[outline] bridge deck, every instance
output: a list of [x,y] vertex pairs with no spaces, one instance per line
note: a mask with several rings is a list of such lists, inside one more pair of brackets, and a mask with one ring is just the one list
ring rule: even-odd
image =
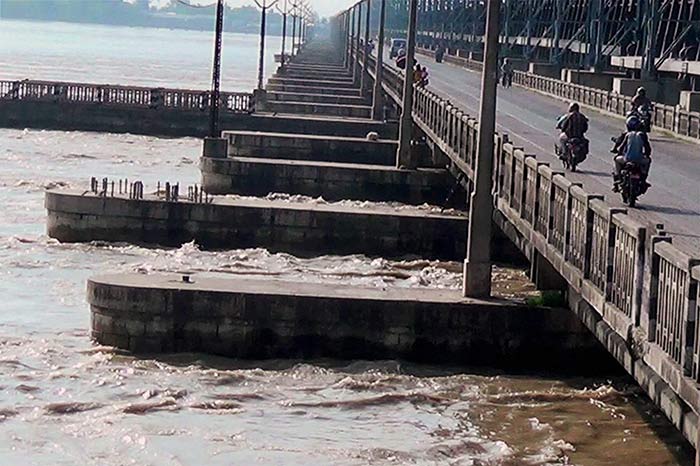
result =
[[[663,223],[677,246],[689,253],[696,255],[700,254],[700,145],[683,141],[658,131],[652,133],[653,162],[650,178],[651,187],[636,209],[628,209],[634,218],[643,222]],[[508,90],[499,87],[497,124],[499,132],[508,133],[515,144],[524,147],[527,153],[535,154],[539,160],[551,162],[553,168],[560,169],[561,165],[553,154],[553,146],[557,133],[554,128],[557,117],[566,110],[567,104],[558,99],[521,88],[514,87]],[[591,142],[591,154],[580,168],[580,173],[566,173],[570,180],[583,183],[588,192],[602,194],[611,206],[624,207],[618,195],[611,193],[611,174],[613,167],[610,137],[618,135],[624,125],[622,119],[602,114],[593,110],[584,110],[591,120],[588,136]],[[430,68],[430,89],[472,115],[478,116],[481,74],[450,64],[439,64],[428,58],[419,56],[417,60]]]

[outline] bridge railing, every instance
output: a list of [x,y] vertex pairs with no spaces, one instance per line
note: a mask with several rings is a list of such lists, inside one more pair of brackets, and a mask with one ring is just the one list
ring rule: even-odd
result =
[[[574,101],[621,116],[625,116],[631,107],[631,97],[604,90],[566,82],[559,79],[543,76],[519,70],[514,70],[513,83],[521,86],[570,101]],[[700,139],[700,112],[688,111],[678,106],[654,104],[653,125],[686,137]],[[470,69],[480,71],[482,67],[482,62],[458,55],[445,55],[443,61]],[[420,53],[434,57],[434,51],[426,48],[419,48]]]
[[[496,135],[494,158],[494,203],[504,218],[567,279],[570,284],[622,338],[629,341],[632,335],[640,332],[647,347],[645,361],[696,410],[700,407],[700,385],[696,385],[691,394],[678,388],[679,377],[695,384],[700,382],[700,326],[697,321],[700,299],[700,258],[694,258],[671,244],[669,236],[653,241],[652,229],[635,220],[623,209],[610,206],[601,195],[587,192],[580,184],[572,183],[561,173],[510,143],[506,135]],[[476,161],[478,123],[473,117],[429,89],[416,87],[414,91],[414,122],[433,143],[471,180]],[[624,109],[628,105],[627,98],[610,96],[544,78],[543,83],[558,92],[579,92],[581,96]],[[402,74],[388,65],[385,70],[385,90],[399,104]],[[677,367],[676,373],[668,367]]]
[[[6,81],[0,81],[0,100],[40,101],[81,103],[140,108],[204,111],[210,107],[211,95],[210,91],[163,88],[152,88],[132,86],[120,86],[65,82],[33,81],[29,80],[17,81]],[[219,104],[222,111],[234,113],[252,113],[254,106],[252,94],[223,92]]]

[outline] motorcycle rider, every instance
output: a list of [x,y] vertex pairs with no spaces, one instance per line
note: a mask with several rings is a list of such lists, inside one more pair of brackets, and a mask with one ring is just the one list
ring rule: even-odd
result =
[[566,143],[571,139],[579,139],[583,142],[584,146],[583,154],[588,154],[589,141],[585,138],[585,134],[588,130],[588,118],[580,112],[580,108],[578,103],[574,102],[569,105],[568,113],[558,120],[557,129],[561,130],[559,141],[559,158],[563,160],[566,156]]
[[635,115],[631,115],[626,122],[627,132],[622,134],[617,140],[615,145],[611,151],[616,154],[614,158],[615,165],[614,182],[613,192],[620,192],[621,173],[626,163],[631,162],[637,164],[640,168],[642,176],[642,194],[651,186],[646,182],[651,164],[651,155],[652,151],[647,134],[641,130],[641,120]]
[[646,93],[646,89],[643,87],[639,87],[637,90],[635,95],[632,99],[631,106],[632,104],[632,111],[635,111],[640,108],[644,110],[651,110],[652,106],[651,100],[647,97]]

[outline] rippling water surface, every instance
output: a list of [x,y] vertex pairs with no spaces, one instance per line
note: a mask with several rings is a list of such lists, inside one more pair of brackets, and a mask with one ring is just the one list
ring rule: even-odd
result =
[[[60,244],[44,236],[43,190],[55,186],[87,187],[90,177],[117,176],[144,180],[148,187],[165,180],[197,183],[196,160],[201,143],[193,139],[164,139],[127,135],[8,130],[0,130],[0,464],[180,465],[184,464],[419,465],[690,465],[690,453],[678,434],[630,381],[624,377],[563,379],[546,375],[515,375],[456,368],[412,365],[401,362],[284,361],[242,362],[190,354],[138,360],[109,348],[92,346],[88,336],[88,308],[84,300],[85,278],[96,273],[119,271],[141,272],[190,270],[200,274],[251,275],[281,279],[352,283],[380,287],[460,287],[461,264],[418,260],[390,261],[359,256],[303,259],[258,249],[203,253],[193,243],[171,250],[120,244]],[[76,26],[0,22],[0,65],[16,59],[11,68],[0,66],[0,75],[93,81],[180,82],[182,86],[207,85],[190,53],[191,32]],[[131,47],[114,52],[105,38],[111,33],[117,42],[138,33],[168,47],[162,64],[153,53]],[[519,271],[498,269],[498,290],[504,296],[531,292]],[[86,62],[100,48],[108,55],[94,71]],[[82,34],[97,41],[57,46]],[[238,64],[237,71],[254,83],[254,69]],[[25,34],[25,46],[6,30],[8,24]],[[132,68],[118,53],[132,55],[140,68]],[[35,53],[30,41],[39,41],[46,49]],[[29,38],[46,26],[48,37]],[[184,62],[167,64],[178,55]]]

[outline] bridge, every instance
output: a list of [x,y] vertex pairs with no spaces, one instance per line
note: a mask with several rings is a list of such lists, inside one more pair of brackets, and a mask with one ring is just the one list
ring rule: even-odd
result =
[[[460,183],[467,193],[473,191],[477,162],[478,106],[484,37],[481,2],[426,2],[422,26],[418,28],[418,61],[430,62],[431,84],[412,89],[411,125],[416,127],[413,148],[429,147],[428,156],[411,151],[408,167],[397,168],[395,127],[379,121],[402,113],[404,76],[387,58],[366,53],[373,13],[382,0],[360,14],[361,4],[335,18],[332,44],[306,45],[303,56],[284,64],[262,92],[226,94],[215,104],[208,92],[30,81],[0,83],[0,104],[21,123],[33,117],[37,108],[54,113],[49,125],[63,124],[83,111],[80,124],[96,124],[93,116],[119,115],[112,121],[117,129],[127,117],[166,121],[154,134],[178,124],[200,130],[199,122],[212,105],[218,105],[226,128],[223,154],[204,154],[201,165],[205,190],[194,188],[180,194],[178,185],[159,186],[156,198],[144,198],[143,184],[120,185],[96,182],[84,193],[47,193],[51,236],[88,240],[107,233],[115,240],[178,243],[194,236],[213,247],[279,246],[298,254],[338,252],[338,243],[346,247],[341,253],[401,254],[410,249],[425,257],[464,258],[460,236],[468,221],[462,216],[330,207],[308,209],[283,207],[273,201],[220,202],[209,198],[212,193],[258,194],[259,185],[296,194],[334,193],[340,199],[350,196],[347,181],[363,180],[358,198],[389,199],[417,205],[434,195],[423,187]],[[621,130],[629,98],[624,89],[665,75],[663,62],[640,77],[595,69],[576,75],[574,64],[590,57],[590,26],[601,27],[601,19],[580,14],[593,2],[539,2],[526,34],[504,35],[500,46],[529,60],[515,74],[515,88],[500,92],[493,159],[493,222],[531,263],[531,278],[541,289],[565,291],[571,310],[649,395],[693,445],[697,446],[700,403],[700,326],[697,321],[700,299],[700,218],[696,138],[700,138],[700,114],[692,108],[693,90],[686,90],[687,104],[656,104],[652,187],[639,209],[627,209],[609,192],[611,164],[608,139]],[[160,292],[185,293],[172,279],[111,278],[90,280],[89,297],[93,310],[93,334],[102,342],[132,349],[177,350],[174,333],[157,319],[173,318],[179,326],[185,315],[206,313],[189,293],[184,304],[144,323],[117,319],[136,319],[128,289],[139,289],[144,303],[162,304]],[[570,100],[581,101],[591,118],[591,154],[578,173],[563,173],[552,154],[554,122]],[[276,298],[275,306],[321,312],[322,301],[348,292],[308,287]],[[409,296],[418,303],[408,311],[428,320],[432,308],[450,314],[465,303],[451,295]],[[211,335],[210,351],[222,351],[221,333],[245,341],[231,323],[195,322],[205,329],[189,328],[198,345]],[[641,52],[624,44],[633,32],[626,32],[613,48],[614,21],[610,21],[597,59],[632,60]],[[691,58],[692,46],[677,46],[693,37],[694,30],[680,33],[656,46],[656,62]],[[361,297],[382,313],[400,304],[405,296],[369,294]],[[214,295],[244,295],[250,304],[261,290],[213,283]],[[532,2],[510,2],[508,27],[515,31]],[[356,149],[325,145],[330,138],[271,134],[273,129],[333,136],[332,144],[346,143]],[[541,325],[556,323],[557,313],[528,311]],[[693,1],[661,10],[697,16]],[[276,151],[295,161],[260,162],[251,159]],[[150,216],[128,230],[121,221],[125,213]],[[435,50],[443,41],[448,45],[444,64],[431,63]],[[376,130],[385,141],[371,146],[357,137]],[[245,305],[246,299],[216,302],[227,312]],[[464,338],[459,332],[476,333],[471,321],[448,335],[452,339]],[[393,348],[405,348],[406,333],[389,335]],[[472,14],[471,30],[455,29],[466,14]],[[618,3],[597,1],[611,17]],[[501,308],[481,303],[476,311],[499,313]],[[572,19],[564,22],[553,5],[565,7]],[[373,334],[373,345],[386,344],[387,335]],[[242,130],[267,131],[262,139]],[[193,293],[212,292],[199,283]],[[390,9],[400,10],[400,2],[387,2]],[[146,328],[162,334],[143,336]],[[335,316],[323,315],[327,327]],[[333,222],[351,227],[331,229]],[[626,2],[630,7],[647,2]]]
[[[578,84],[536,73],[536,66],[514,73],[515,88],[499,92],[493,178],[494,221],[531,261],[533,279],[539,286],[566,289],[573,310],[695,446],[697,441],[697,415],[700,411],[700,326],[697,322],[700,284],[700,197],[697,143],[682,140],[698,138],[699,113],[673,105],[657,105],[654,118],[658,129],[651,139],[654,149],[651,188],[639,209],[627,209],[610,192],[612,164],[609,139],[621,131],[630,97],[613,90]],[[472,51],[483,42],[483,2],[421,2],[424,15],[416,27],[418,63],[430,63],[430,86],[413,88],[412,116],[415,127],[433,149],[444,154],[451,172],[469,189],[473,188],[477,158],[477,139],[481,62]],[[553,5],[565,6],[566,14],[588,12],[559,32],[558,40],[568,39],[567,48],[586,35],[570,33],[588,30],[578,26],[595,24],[594,12],[609,19],[625,3],[629,12],[644,5],[648,21],[652,2],[562,2],[544,1],[527,11],[533,2],[506,1],[506,26],[515,13],[527,18],[528,38],[501,36],[501,49],[511,50],[513,45],[537,43],[534,47],[523,47],[530,59],[555,43],[543,40],[553,29],[543,27],[543,15],[549,15],[552,24],[561,22],[561,16],[553,17]],[[386,54],[381,61],[365,51],[362,24],[375,11],[361,2],[337,18],[336,40],[348,49],[348,66],[360,81],[380,76],[382,89],[394,105],[402,107],[403,72],[390,65]],[[564,113],[569,101],[580,101],[591,117],[591,154],[578,173],[564,173],[553,155],[554,127],[558,115]],[[694,2],[663,2],[662,20],[646,30],[648,40],[661,25],[672,32],[671,24],[697,23],[700,7]],[[655,72],[663,71],[659,65],[676,53],[685,40],[693,41],[690,28],[669,45],[666,35],[651,47],[663,56],[655,60]],[[449,46],[444,65],[432,60],[438,43],[444,40]],[[389,2],[390,7],[405,13],[407,2]],[[468,22],[455,19],[472,14],[472,33],[467,33]],[[609,52],[633,51],[621,45],[602,49]],[[604,4],[608,10],[587,10],[591,4]],[[680,58],[691,59],[691,49],[687,44]],[[615,34],[628,34],[610,27],[606,42]],[[588,46],[579,49],[588,55]],[[687,66],[687,74],[696,68]]]

